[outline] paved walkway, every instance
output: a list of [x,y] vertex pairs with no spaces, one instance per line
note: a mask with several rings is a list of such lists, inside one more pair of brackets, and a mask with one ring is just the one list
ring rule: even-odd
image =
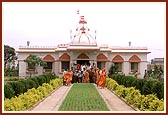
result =
[[[60,88],[55,91],[49,96],[44,100],[41,102],[36,106],[29,111],[57,111],[62,102],[65,98],[70,89],[71,89],[72,85],[68,87],[66,86],[61,86]],[[101,89],[96,87],[98,91],[101,95],[105,101],[111,112],[112,111],[136,111],[131,107],[126,104],[126,103],[113,93],[109,90],[107,88]]]
[[44,100],[38,104],[38,105],[31,109],[29,110],[32,111],[57,111],[62,102],[65,98],[70,89],[71,89],[72,85],[70,86],[62,86],[58,89],[57,89],[50,95]]
[[106,103],[108,107],[110,110],[111,111],[135,111],[135,109],[134,109],[130,106],[129,106],[121,99],[115,94],[108,89],[106,88],[102,89],[98,88],[97,89],[99,93],[102,97]]

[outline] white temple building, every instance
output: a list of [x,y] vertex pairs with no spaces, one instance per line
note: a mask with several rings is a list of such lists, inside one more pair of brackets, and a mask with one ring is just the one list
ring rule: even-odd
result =
[[[63,76],[63,71],[71,68],[74,63],[77,64],[82,64],[89,63],[91,64],[95,63],[96,67],[101,68],[99,69],[106,68],[107,72],[112,64],[117,64],[119,68],[118,69],[119,73],[121,74],[130,75],[134,75],[134,71],[138,71],[138,76],[139,78],[143,78],[144,72],[146,68],[147,70],[147,54],[151,52],[149,52],[147,47],[134,47],[130,46],[126,47],[114,47],[106,45],[98,45],[96,41],[96,35],[94,38],[93,36],[89,34],[90,30],[87,26],[87,22],[82,15],[79,21],[79,25],[76,29],[76,34],[73,36],[71,36],[72,41],[70,43],[64,44],[59,44],[59,45],[55,47],[50,47],[38,46],[20,46],[18,50],[17,51],[18,55],[19,71],[19,75],[20,77],[24,77],[29,76],[30,71],[31,71],[33,76],[48,73],[53,73],[59,76]],[[40,66],[35,67],[33,70],[29,68],[28,64],[23,61],[28,58],[31,54],[37,55],[37,56],[41,58],[46,62],[47,62],[47,67],[44,68]]]

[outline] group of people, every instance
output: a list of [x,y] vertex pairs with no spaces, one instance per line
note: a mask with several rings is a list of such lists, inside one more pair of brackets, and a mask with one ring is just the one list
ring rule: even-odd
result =
[[91,65],[93,66],[88,65],[84,64],[86,65],[81,64],[83,65],[76,64],[75,67],[74,65],[72,69],[71,67],[71,70],[64,71],[63,76],[64,80],[64,84],[67,86],[69,86],[73,83],[95,83],[98,87],[103,88],[105,87],[106,79],[107,72],[105,68],[103,69],[95,68],[95,64]]

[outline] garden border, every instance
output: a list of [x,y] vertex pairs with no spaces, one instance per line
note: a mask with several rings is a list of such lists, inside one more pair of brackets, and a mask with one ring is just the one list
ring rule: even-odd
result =
[[50,96],[57,90],[61,87],[62,87],[62,85],[60,86],[55,89],[42,99],[36,103],[32,105],[33,106],[26,110],[27,111],[31,111],[42,102],[48,97]]

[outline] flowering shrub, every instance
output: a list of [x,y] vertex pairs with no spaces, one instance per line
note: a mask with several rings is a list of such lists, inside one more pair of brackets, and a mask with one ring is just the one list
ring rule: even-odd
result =
[[58,78],[52,80],[47,84],[48,83],[43,83],[41,87],[40,85],[37,89],[34,88],[30,89],[26,92],[21,94],[17,97],[17,96],[10,98],[12,99],[5,98],[4,103],[4,110],[7,111],[23,111],[28,109],[38,102],[39,101],[45,97],[55,89],[61,85],[62,84],[62,80]]
[[113,91],[119,95],[119,96],[124,98],[128,104],[132,105],[142,111],[163,111],[164,109],[164,101],[163,99],[159,100],[157,96],[153,94],[143,95],[142,96],[139,90],[138,90],[133,87],[131,87],[127,88],[122,85],[120,85],[114,80],[110,78],[107,78],[106,83],[107,88]]

